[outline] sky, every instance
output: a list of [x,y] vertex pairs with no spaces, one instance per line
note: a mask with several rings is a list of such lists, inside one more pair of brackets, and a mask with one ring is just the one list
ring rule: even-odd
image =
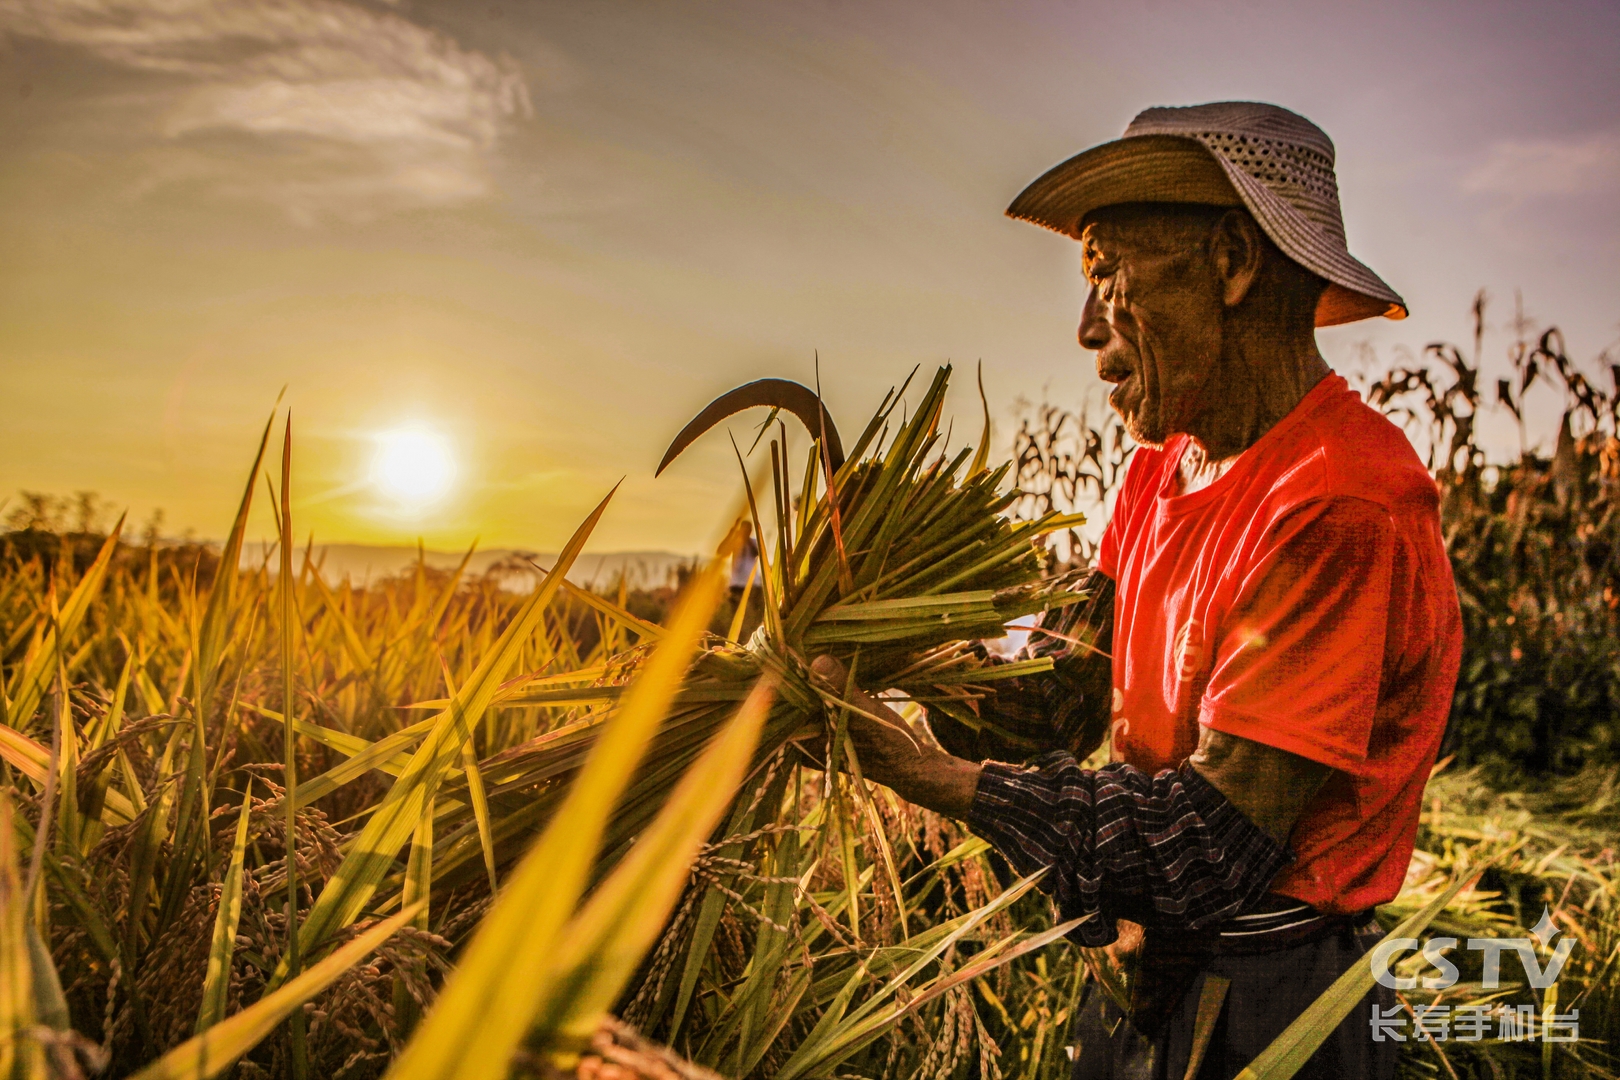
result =
[[[1026,182],[1078,150],[1115,137],[1140,108],[1223,99],[1269,100],[1304,113],[1334,138],[1351,249],[1407,298],[1413,317],[1323,330],[1322,353],[1341,371],[1372,370],[1436,339],[1465,340],[1472,295],[1486,288],[1495,354],[1515,310],[1563,328],[1574,358],[1591,362],[1620,339],[1620,10],[1611,0],[1575,3],[1029,2],[684,3],[287,0],[0,0],[0,492],[94,490],[139,522],[161,506],[167,532],[223,536],[277,396],[294,417],[295,530],[329,541],[555,549],[621,479],[592,548],[703,551],[739,493],[739,470],[724,434],[710,435],[655,481],[651,473],[671,435],[715,394],[755,377],[814,378],[849,435],[914,366],[957,365],[950,404],[958,443],[981,426],[971,374],[981,361],[1000,446],[1008,446],[1021,400],[1098,407],[1100,385],[1074,334],[1082,290],[1075,244],[1001,214]],[[746,448],[752,418],[730,425]]]

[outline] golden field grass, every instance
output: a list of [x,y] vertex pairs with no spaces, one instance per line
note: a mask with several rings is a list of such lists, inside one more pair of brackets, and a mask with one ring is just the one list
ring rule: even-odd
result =
[[[968,720],[997,677],[1037,672],[1048,660],[989,669],[965,642],[996,634],[1007,620],[1074,600],[1048,577],[1038,537],[1076,521],[1052,510],[1020,522],[1005,468],[988,468],[988,442],[953,453],[940,436],[944,370],[905,419],[888,399],[836,474],[814,447],[792,462],[780,428],[723,546],[674,598],[584,592],[563,578],[612,496],[580,525],[553,572],[518,592],[504,578],[417,570],[361,588],[328,580],[295,550],[293,437],[267,429],[224,551],[67,536],[13,542],[0,571],[5,704],[0,757],[0,1075],[420,1077],[587,1074],[616,1053],[646,1074],[782,1077],[1045,1077],[1065,1074],[1065,1027],[1080,987],[1108,969],[1063,938],[1046,901],[955,822],[907,805],[863,779],[842,734],[849,710],[805,677],[804,657],[833,651],[863,689],[899,691],[906,713]],[[1389,926],[1417,913],[1451,936],[1522,933],[1547,908],[1579,944],[1554,994],[1505,984],[1497,998],[1581,1011],[1580,1044],[1408,1044],[1402,1070],[1441,1077],[1607,1075],[1619,1016],[1615,769],[1595,761],[1558,783],[1514,792],[1487,783],[1488,763],[1438,772],[1406,891],[1387,911]],[[254,498],[272,500],[281,535],[270,563],[233,572]],[[762,571],[740,602],[726,593],[729,558],[747,531],[762,539]],[[1467,970],[1447,1003],[1492,999]],[[679,1056],[659,1057],[606,1018],[615,1017]],[[1263,1076],[1289,1075],[1283,1056]]]

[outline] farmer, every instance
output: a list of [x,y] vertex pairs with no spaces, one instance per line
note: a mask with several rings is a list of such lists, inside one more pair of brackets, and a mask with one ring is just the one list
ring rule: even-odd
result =
[[[1089,979],[1072,1035],[1076,1078],[1229,1078],[1245,1066],[1380,937],[1372,910],[1397,896],[1413,849],[1425,782],[1441,741],[1460,660],[1460,614],[1439,523],[1437,488],[1399,430],[1362,401],[1319,355],[1314,327],[1407,314],[1402,298],[1347,251],[1329,138],[1303,117],[1270,104],[1223,103],[1143,111],[1121,137],[1054,167],[1020,194],[1007,212],[1075,239],[1089,287],[1078,330],[1137,449],[1097,553],[1094,584],[1113,589],[1111,701],[1080,702],[1057,681],[1044,689],[1051,710],[1106,709],[1113,763],[1087,771],[1070,752],[1052,752],[1025,766],[964,760],[858,716],[851,727],[865,772],[912,802],[964,820],[1023,874],[1050,867],[1042,881],[1082,946],[1109,946],[1106,962],[1129,977],[1119,998]],[[1393,1077],[1395,1043],[1373,1041],[1368,999],[1351,1012],[1297,1076]],[[838,662],[819,658],[816,674],[842,688]]]

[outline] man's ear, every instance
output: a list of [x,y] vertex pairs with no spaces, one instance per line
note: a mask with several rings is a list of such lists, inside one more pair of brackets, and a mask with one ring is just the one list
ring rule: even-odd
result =
[[1224,213],[1216,224],[1212,237],[1212,262],[1221,286],[1225,307],[1235,307],[1243,301],[1259,275],[1264,260],[1264,240],[1257,224],[1249,214],[1241,210],[1231,209]]

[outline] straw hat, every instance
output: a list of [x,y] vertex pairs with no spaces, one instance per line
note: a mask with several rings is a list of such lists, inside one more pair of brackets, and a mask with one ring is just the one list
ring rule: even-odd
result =
[[1347,249],[1334,167],[1335,147],[1323,131],[1305,118],[1275,105],[1249,102],[1221,102],[1194,106],[1149,108],[1137,115],[1119,139],[1089,149],[1056,166],[1028,186],[1008,208],[1007,214],[1077,238],[1082,218],[1096,208],[1124,202],[1173,202],[1245,207],[1284,254],[1329,282],[1316,311],[1316,326],[1329,326],[1379,315],[1398,320],[1408,315],[1404,300]]

